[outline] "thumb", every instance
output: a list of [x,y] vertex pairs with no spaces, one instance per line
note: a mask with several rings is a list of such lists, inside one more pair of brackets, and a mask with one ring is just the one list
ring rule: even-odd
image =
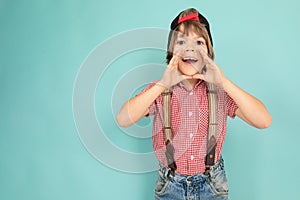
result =
[[198,79],[205,80],[205,76],[201,74],[197,74],[199,73],[196,74],[191,77],[194,79]]
[[193,77],[194,76],[183,75],[179,76],[183,79],[192,79]]

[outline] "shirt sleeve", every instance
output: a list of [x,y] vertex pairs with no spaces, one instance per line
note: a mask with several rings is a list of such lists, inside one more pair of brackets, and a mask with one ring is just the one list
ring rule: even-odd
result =
[[[149,117],[155,114],[156,113],[156,109],[155,102],[154,100],[151,105],[149,107],[149,113],[146,115],[144,116]],[[157,81],[153,81],[155,82],[152,82],[145,87],[141,92],[136,95],[137,96],[142,94],[148,90],[153,86],[155,85]]]
[[231,97],[226,93],[226,105],[227,115],[231,117],[231,118],[235,118],[236,114],[236,111],[238,107],[237,105]]

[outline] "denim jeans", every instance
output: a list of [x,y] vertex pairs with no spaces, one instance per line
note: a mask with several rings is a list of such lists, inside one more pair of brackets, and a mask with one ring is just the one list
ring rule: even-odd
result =
[[159,163],[158,178],[155,190],[155,200],[197,200],[201,199],[206,200],[228,200],[228,185],[226,176],[224,168],[224,162],[221,157],[220,160],[212,167],[209,175],[201,174],[186,176],[176,173],[174,177],[170,174],[170,170]]

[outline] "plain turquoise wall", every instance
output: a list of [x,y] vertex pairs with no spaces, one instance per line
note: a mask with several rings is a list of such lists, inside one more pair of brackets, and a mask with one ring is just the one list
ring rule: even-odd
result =
[[[156,176],[155,172],[141,174],[125,173],[109,168],[94,158],[87,150],[79,138],[73,118],[72,97],[76,77],[82,63],[97,45],[116,34],[132,29],[144,27],[153,27],[168,28],[170,22],[180,11],[189,7],[197,7],[210,20],[217,62],[229,78],[241,87],[262,100],[267,106],[273,117],[273,124],[269,129],[260,130],[250,127],[240,120],[229,120],[228,134],[224,148],[224,154],[229,182],[231,199],[255,200],[270,199],[300,199],[300,178],[299,174],[300,162],[298,151],[300,136],[299,132],[300,96],[298,91],[300,70],[299,66],[300,4],[297,0],[213,1],[188,0],[148,1],[135,0],[121,1],[92,1],[74,0],[52,1],[38,0],[20,1],[0,0],[0,174],[0,199],[23,199],[34,200],[70,199],[74,200],[91,199],[152,199]],[[111,90],[111,82],[116,76],[120,76],[118,68],[124,66],[133,68],[143,63],[156,62],[163,64],[164,52],[145,50],[126,55],[113,63],[110,70],[99,84],[96,93],[96,112],[99,120],[106,115],[105,132],[111,141],[125,149],[137,152],[151,152],[151,139],[138,140],[127,136],[116,125],[110,109],[111,99],[105,97]],[[141,124],[149,124],[149,120],[144,120]]]

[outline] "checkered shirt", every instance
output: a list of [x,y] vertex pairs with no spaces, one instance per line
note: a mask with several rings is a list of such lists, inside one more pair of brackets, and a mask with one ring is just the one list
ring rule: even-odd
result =
[[[199,174],[205,171],[205,164],[206,148],[208,128],[208,98],[206,85],[204,81],[199,81],[192,90],[187,90],[181,82],[171,88],[172,90],[172,96],[171,103],[172,107],[171,112],[171,117],[173,140],[175,151],[174,155],[177,168],[176,172],[185,175],[190,175]],[[156,156],[159,162],[166,166],[167,164],[165,153],[166,149],[164,139],[163,123],[162,94],[150,105],[149,112],[146,116],[154,116],[153,123],[152,145]],[[229,95],[223,91],[224,98],[218,101],[218,124],[220,124],[218,128],[215,163],[220,158],[222,150],[222,146],[226,136],[226,125],[227,115],[234,119],[235,115],[235,112],[238,107]],[[156,83],[156,81],[149,84],[140,94],[146,91]]]

